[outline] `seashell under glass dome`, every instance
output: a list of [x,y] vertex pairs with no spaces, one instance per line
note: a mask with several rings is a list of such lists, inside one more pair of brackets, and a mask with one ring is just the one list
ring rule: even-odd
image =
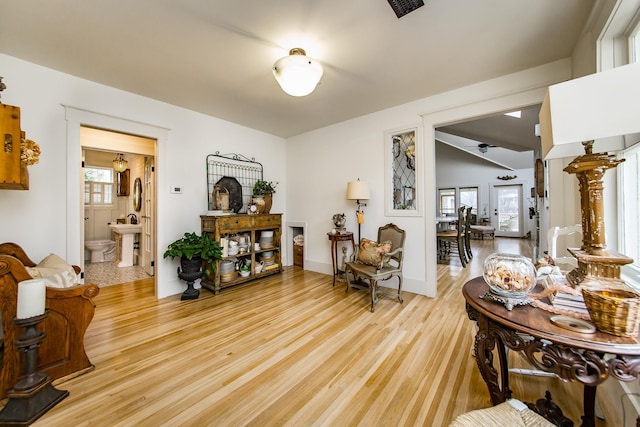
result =
[[493,293],[508,298],[523,298],[536,285],[536,272],[533,263],[526,257],[521,255],[501,253],[495,253],[486,258],[484,264],[483,277]]

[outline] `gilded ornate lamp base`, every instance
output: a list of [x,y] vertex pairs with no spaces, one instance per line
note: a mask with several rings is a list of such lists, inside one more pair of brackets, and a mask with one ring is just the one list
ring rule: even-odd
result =
[[613,251],[606,251],[606,255],[592,255],[581,249],[567,249],[578,261],[578,267],[567,274],[567,280],[573,287],[586,286],[597,288],[609,288],[619,286],[624,286],[624,282],[620,277],[620,268],[624,265],[632,263],[633,259]]

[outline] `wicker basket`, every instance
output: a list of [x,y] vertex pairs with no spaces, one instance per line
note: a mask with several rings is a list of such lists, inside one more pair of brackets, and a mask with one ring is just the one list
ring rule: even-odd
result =
[[624,290],[608,290],[583,288],[582,290],[584,301],[590,316],[597,329],[603,332],[618,336],[631,337],[636,337],[638,334],[638,328],[640,317],[640,295],[630,291]]

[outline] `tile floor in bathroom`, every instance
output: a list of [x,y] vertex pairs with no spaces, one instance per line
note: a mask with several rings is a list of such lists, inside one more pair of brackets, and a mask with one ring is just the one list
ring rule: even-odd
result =
[[85,263],[84,272],[85,274],[84,283],[93,283],[101,287],[116,284],[125,283],[137,280],[145,279],[152,277],[145,272],[142,266],[135,265],[130,267],[117,267],[117,261],[95,263]]

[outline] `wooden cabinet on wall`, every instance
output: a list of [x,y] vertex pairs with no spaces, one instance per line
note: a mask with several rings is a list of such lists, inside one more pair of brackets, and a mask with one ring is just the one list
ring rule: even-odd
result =
[[0,134],[2,146],[0,148],[0,189],[10,189],[29,190],[29,185],[27,167],[21,160],[21,140],[24,136],[20,128],[20,108],[15,106],[0,104]]
[[[214,240],[220,243],[221,238],[232,239],[242,237],[248,238],[248,247],[246,251],[235,255],[225,257],[221,260],[216,261],[216,271],[204,276],[201,281],[201,285],[217,294],[223,288],[250,281],[282,272],[280,241],[281,242],[281,214],[262,214],[258,215],[237,214],[233,215],[213,216],[201,215],[201,231],[207,233]],[[246,278],[235,274],[221,278],[221,265],[223,261],[239,262],[246,261],[250,264],[250,273]],[[273,232],[272,246],[255,250],[255,244],[260,243],[262,231]],[[269,265],[265,265],[263,270],[256,272],[256,267],[259,267],[266,254],[270,254],[269,259],[273,257]]]

